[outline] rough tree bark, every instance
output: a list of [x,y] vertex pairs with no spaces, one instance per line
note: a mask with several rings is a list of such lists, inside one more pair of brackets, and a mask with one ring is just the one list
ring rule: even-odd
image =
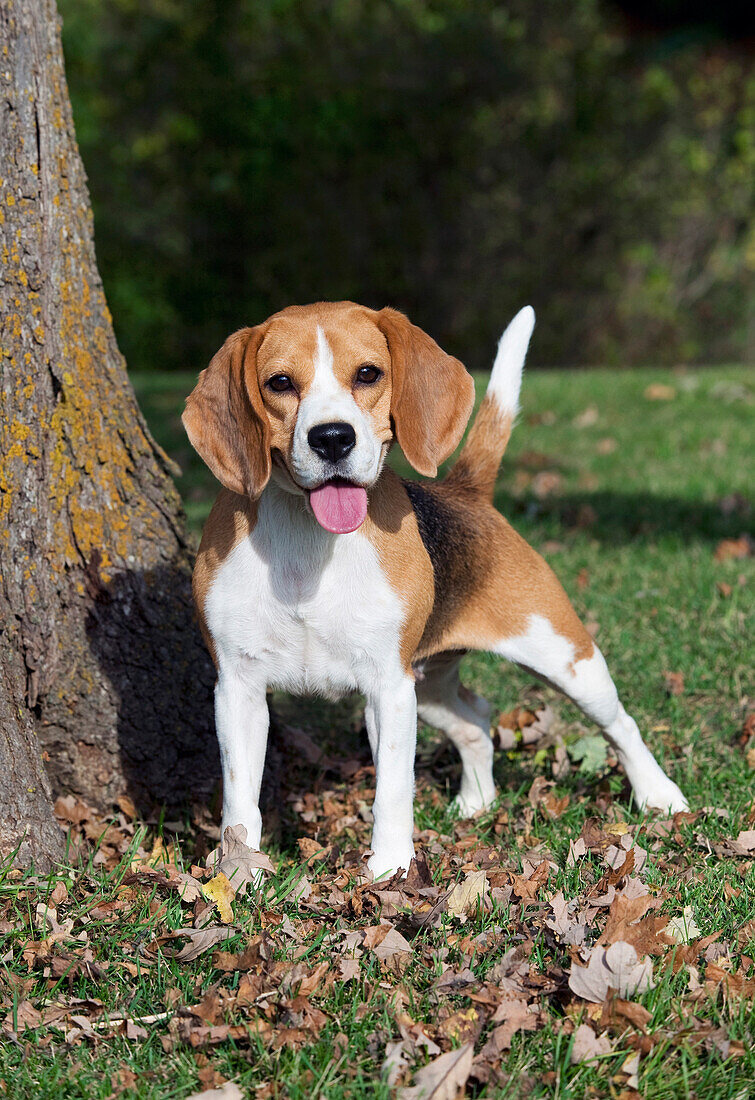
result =
[[212,671],[191,617],[189,582],[190,556],[169,461],[150,436],[137,405],[116,342],[95,260],[90,204],[72,122],[54,0],[4,0],[0,8],[0,614],[0,853],[19,849],[19,861],[49,862],[61,852],[61,838],[49,801],[56,790],[77,791],[94,805],[107,806],[124,790],[142,801],[176,803],[214,783],[216,754],[210,710]]

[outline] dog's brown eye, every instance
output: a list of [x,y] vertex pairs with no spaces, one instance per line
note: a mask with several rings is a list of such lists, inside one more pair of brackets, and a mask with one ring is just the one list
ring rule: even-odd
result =
[[358,370],[356,374],[356,381],[365,384],[374,384],[381,376],[381,371],[377,368],[371,365],[363,365]]
[[266,384],[269,389],[277,393],[282,393],[293,390],[293,384],[291,378],[284,374],[279,374],[269,378]]

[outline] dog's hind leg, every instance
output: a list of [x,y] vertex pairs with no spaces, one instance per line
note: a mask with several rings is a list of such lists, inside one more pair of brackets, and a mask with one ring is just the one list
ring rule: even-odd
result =
[[455,804],[462,816],[468,817],[495,801],[496,791],[492,773],[493,745],[490,736],[490,707],[486,700],[468,690],[459,682],[460,653],[449,653],[432,658],[424,668],[424,674],[417,684],[418,715],[423,722],[445,733],[458,750],[462,763],[461,786]]
[[589,718],[598,724],[624,767],[638,805],[674,812],[689,808],[678,786],[668,778],[644,742],[635,722],[624,710],[603,656],[578,618],[558,580],[543,560],[520,539],[517,557],[507,559],[506,587],[502,591],[499,584],[486,593],[484,619],[478,623],[489,640],[484,647],[532,672],[561,691],[578,705]]
[[525,634],[504,639],[495,647],[495,652],[525,668],[559,689],[581,708],[584,713],[598,725],[616,753],[627,775],[638,805],[673,812],[687,809],[688,805],[680,789],[666,775],[643,740],[636,723],[624,710],[602,654],[594,644],[590,655],[577,658],[570,640],[556,633],[548,619],[533,614]]

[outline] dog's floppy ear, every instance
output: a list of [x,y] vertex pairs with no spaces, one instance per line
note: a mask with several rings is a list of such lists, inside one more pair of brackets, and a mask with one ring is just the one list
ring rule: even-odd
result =
[[461,362],[445,353],[423,330],[413,324],[401,313],[389,307],[377,312],[377,323],[386,338],[391,356],[392,370],[391,412],[399,444],[411,466],[422,475],[435,477],[438,465],[452,453],[460,441],[474,404],[474,383]]
[[259,389],[256,367],[256,356],[265,333],[265,325],[241,329],[230,336],[200,375],[196,387],[188,397],[182,419],[191,443],[213,473],[224,486],[236,493],[255,498],[261,493],[268,481],[271,473],[270,428]]

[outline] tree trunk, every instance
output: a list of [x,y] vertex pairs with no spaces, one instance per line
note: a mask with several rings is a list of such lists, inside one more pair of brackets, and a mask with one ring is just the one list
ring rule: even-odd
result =
[[192,618],[189,577],[190,559],[178,496],[170,476],[170,461],[152,439],[138,408],[116,342],[95,260],[90,204],[72,122],[54,0],[4,0],[0,8],[0,250],[0,807],[0,853],[19,848],[19,861],[46,863],[61,853],[62,839],[51,809],[51,792],[72,790],[102,808],[126,791],[144,807],[157,802],[175,804],[213,785],[217,770],[210,706],[213,673]]

